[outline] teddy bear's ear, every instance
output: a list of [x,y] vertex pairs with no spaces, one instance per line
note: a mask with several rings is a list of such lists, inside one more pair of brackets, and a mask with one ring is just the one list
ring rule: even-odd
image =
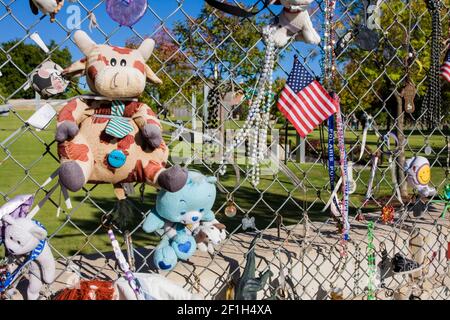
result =
[[217,182],[217,178],[213,176],[210,176],[206,178],[208,183],[212,184],[216,184]]
[[68,78],[75,77],[80,77],[84,75],[86,71],[86,59],[84,58],[80,60],[76,62],[75,62],[70,66],[63,70],[62,74],[68,77]]
[[10,225],[14,225],[16,221],[15,220],[14,218],[9,215],[6,215],[1,219]]
[[29,231],[33,236],[39,240],[44,240],[47,236],[47,231],[44,229],[36,225],[29,230]]
[[75,32],[74,37],[74,41],[77,46],[85,56],[88,56],[92,50],[96,45],[96,43],[83,31],[79,30]]

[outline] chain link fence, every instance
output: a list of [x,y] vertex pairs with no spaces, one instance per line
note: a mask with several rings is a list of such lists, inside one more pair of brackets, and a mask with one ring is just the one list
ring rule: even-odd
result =
[[[186,0],[148,1],[145,17],[134,27],[120,27],[106,17],[104,1],[66,1],[65,7],[51,25],[48,17],[23,12],[23,1],[0,0],[0,27],[15,34],[9,38],[2,38],[3,44],[0,50],[1,96],[3,115],[0,119],[0,192],[3,203],[18,194],[36,194],[36,203],[43,199],[53,185],[41,187],[59,165],[54,138],[55,120],[43,131],[27,125],[27,119],[46,101],[59,110],[67,96],[48,101],[24,97],[29,75],[37,65],[22,69],[24,57],[17,53],[24,44],[33,44],[30,38],[36,31],[48,42],[55,39],[41,61],[54,59],[66,45],[71,48],[72,60],[81,57],[71,39],[74,30],[70,27],[79,12],[81,30],[89,30],[94,14],[98,24],[91,29],[96,40],[116,45],[132,44],[148,36],[165,42],[158,43],[150,63],[157,74],[164,79],[166,89],[147,88],[143,98],[164,120],[165,140],[171,150],[170,164],[182,163],[205,174],[219,176],[218,195],[214,208],[218,220],[227,226],[227,239],[215,248],[215,254],[197,252],[188,262],[179,262],[176,269],[163,275],[191,291],[199,293],[207,299],[221,299],[240,282],[252,238],[258,237],[255,247],[257,273],[270,270],[273,274],[257,298],[314,299],[367,299],[369,287],[374,285],[376,299],[449,299],[449,215],[441,214],[446,201],[433,203],[405,188],[407,178],[403,172],[405,159],[420,155],[428,158],[431,165],[431,185],[439,191],[431,200],[439,200],[442,191],[448,183],[450,145],[448,125],[449,86],[444,83],[442,108],[444,115],[440,126],[429,129],[420,122],[425,113],[420,106],[427,87],[427,71],[430,65],[431,18],[424,1],[381,1],[380,27],[368,39],[378,44],[366,51],[355,40],[345,41],[351,31],[374,22],[365,18],[364,1],[337,1],[335,22],[338,42],[335,90],[340,96],[345,119],[347,153],[353,162],[353,179],[357,189],[350,196],[351,238],[343,256],[339,221],[324,209],[332,193],[328,177],[326,145],[322,141],[326,133],[326,126],[302,140],[273,106],[272,140],[279,162],[278,171],[261,176],[261,184],[254,188],[247,177],[249,168],[245,162],[236,162],[223,177],[218,175],[219,165],[206,158],[201,137],[208,124],[208,92],[215,87],[221,96],[219,122],[211,132],[218,137],[242,126],[248,106],[247,92],[255,86],[264,49],[260,34],[261,26],[278,14],[279,7],[271,6],[254,18],[231,18],[209,7],[200,14],[204,2]],[[67,285],[71,276],[92,279],[117,280],[122,274],[116,263],[106,230],[101,226],[101,217],[113,209],[115,201],[112,187],[108,185],[87,185],[82,191],[70,194],[74,209],[65,209],[58,189],[36,216],[49,230],[49,242],[58,264],[56,282],[42,290],[47,299]],[[151,257],[160,236],[144,234],[141,223],[120,238],[135,272],[156,272]],[[315,76],[321,77],[322,47],[293,42],[280,50],[275,73],[279,90],[290,70],[294,53]],[[155,190],[147,186],[141,198],[136,184],[132,196],[135,211],[144,218],[155,203]],[[398,252],[422,265],[418,271],[406,275],[393,273],[390,262]],[[404,113],[401,94],[408,80],[413,80],[416,89],[414,113]],[[322,30],[325,2],[315,0],[309,9],[316,30]],[[448,28],[450,2],[446,0],[440,13],[445,39]],[[385,138],[395,132],[403,152],[392,153]],[[382,221],[381,209],[391,204],[395,209],[393,221]],[[370,272],[369,259],[372,246],[378,271],[376,279]],[[370,197],[366,196],[375,155],[378,159]],[[228,218],[224,213],[230,205],[236,207],[238,215]],[[6,85],[9,80],[21,84],[12,89]],[[368,226],[370,220],[374,223],[372,240]],[[262,0],[243,3],[262,6]],[[88,90],[82,79],[78,90]],[[369,130],[363,147],[364,126]]]

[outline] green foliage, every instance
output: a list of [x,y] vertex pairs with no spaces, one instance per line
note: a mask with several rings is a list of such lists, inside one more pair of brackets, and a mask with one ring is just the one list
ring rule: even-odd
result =
[[181,22],[176,23],[174,29],[174,33],[180,45],[182,51],[187,53],[198,68],[205,74],[211,77],[214,73],[214,68],[217,64],[219,76],[225,77],[231,74],[235,77],[245,81],[254,78],[255,74],[258,73],[264,57],[264,51],[261,45],[261,28],[268,23],[266,17],[244,19],[225,14],[219,11],[213,11],[210,6],[205,5],[198,17]]
[[[48,57],[37,45],[31,44],[26,44],[19,40],[12,40],[1,44],[2,50],[0,53],[0,65],[6,64],[2,68],[2,77],[0,77],[0,94],[5,98],[12,96],[12,98],[34,98],[35,95],[33,89],[24,90],[20,88],[28,81],[27,76]],[[50,59],[63,67],[70,65],[72,58],[69,48],[59,49],[54,41],[50,42],[49,47],[51,54]],[[64,97],[73,93],[72,91],[58,97]]]

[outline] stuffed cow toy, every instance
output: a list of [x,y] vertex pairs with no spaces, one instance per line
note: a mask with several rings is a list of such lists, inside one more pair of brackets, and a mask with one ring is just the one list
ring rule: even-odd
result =
[[47,232],[43,226],[38,222],[27,218],[19,218],[15,220],[13,216],[7,215],[2,218],[6,224],[4,238],[4,245],[9,254],[13,256],[27,256],[25,261],[29,262],[29,283],[27,291],[27,300],[38,300],[42,283],[51,284],[55,278],[55,261],[47,241]]
[[276,47],[283,47],[293,38],[298,41],[302,41],[311,44],[320,44],[321,39],[314,27],[308,12],[308,7],[314,0],[279,0],[274,2],[285,7],[274,24],[277,28],[274,35],[274,39]]
[[156,84],[162,83],[146,63],[152,53],[155,44],[152,39],[145,39],[137,50],[97,44],[83,31],[76,31],[73,40],[86,57],[65,69],[64,74],[68,76],[86,75],[87,84],[98,97],[76,98],[63,107],[58,116],[56,137],[61,164],[59,171],[59,182],[70,191],[78,191],[87,183],[112,183],[115,187],[117,197],[121,200],[127,198],[121,184],[138,182],[145,183],[173,192],[180,190],[185,185],[188,171],[176,166],[169,169],[165,168],[168,157],[168,149],[162,138],[162,127],[155,114],[147,104],[137,102],[136,98],[143,93],[147,80]]
[[155,250],[153,259],[156,267],[162,270],[170,270],[174,268],[178,260],[186,260],[190,258],[197,248],[196,244],[196,240],[191,232],[200,227],[202,222],[210,222],[215,220],[215,216],[212,209],[216,196],[216,177],[207,177],[195,171],[189,171],[187,183],[180,191],[173,193],[163,190],[158,193],[156,203],[156,208],[152,209],[146,219],[143,225],[143,230],[148,233],[159,231],[163,231],[162,240]]

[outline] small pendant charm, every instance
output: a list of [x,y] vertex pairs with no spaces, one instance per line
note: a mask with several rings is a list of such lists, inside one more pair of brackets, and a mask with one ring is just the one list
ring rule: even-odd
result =
[[386,206],[382,208],[381,220],[386,224],[391,223],[393,223],[395,214],[395,211],[393,207],[391,206]]
[[424,150],[424,153],[428,156],[432,154],[433,150],[429,143],[428,139],[425,143],[426,143],[426,146]]
[[227,203],[227,205],[224,212],[227,217],[231,218],[235,217],[237,213],[237,209],[235,205],[234,204],[233,198],[230,198]]
[[247,214],[242,220],[242,227],[245,232],[248,229],[252,229],[256,230],[255,219],[254,217],[249,218]]

